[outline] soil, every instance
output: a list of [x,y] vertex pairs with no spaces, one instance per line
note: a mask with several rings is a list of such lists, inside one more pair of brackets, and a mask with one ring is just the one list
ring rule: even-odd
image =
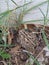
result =
[[[33,55],[37,60],[40,59],[39,62],[41,62],[40,64],[42,64],[42,63],[46,65],[49,65],[49,58],[45,56],[46,51],[42,49],[46,47],[45,43],[43,39],[41,31],[42,27],[43,26],[36,28],[38,27],[33,26],[33,28],[30,28],[26,30],[27,29],[22,29],[18,31],[18,36],[17,33],[14,32],[12,33],[16,33],[14,35],[17,35],[13,37],[14,38],[10,41],[10,45],[12,41],[12,44],[15,43],[14,45],[16,46],[6,48],[5,51],[9,53],[11,56],[11,58],[9,59],[2,59],[0,56],[0,65],[26,65],[26,63],[29,58],[29,53]],[[45,29],[48,40],[49,40],[49,34],[48,27],[45,28]],[[41,60],[41,56],[43,60],[44,57],[44,59],[42,62]],[[34,65],[38,65],[35,63],[31,64]],[[45,60],[45,59],[47,59],[47,63]],[[39,32],[37,33],[34,32]],[[29,26],[29,25],[28,24],[28,26]],[[31,27],[32,27],[32,26],[31,25]],[[48,31],[48,32],[47,33],[47,31]],[[15,38],[16,38],[16,39],[15,40]],[[45,51],[45,52],[44,53],[44,51]]]

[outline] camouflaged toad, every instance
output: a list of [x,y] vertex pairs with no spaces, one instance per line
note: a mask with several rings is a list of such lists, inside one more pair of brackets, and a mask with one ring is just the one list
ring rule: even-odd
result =
[[[35,46],[37,46],[39,44],[39,41],[41,38],[40,34],[39,35],[38,34],[37,35],[31,31],[27,31],[23,29],[19,31],[20,43],[24,49],[25,48],[27,51],[33,52]],[[39,38],[40,35],[40,38]],[[38,36],[37,36],[38,35]],[[38,37],[38,38],[37,38]]]

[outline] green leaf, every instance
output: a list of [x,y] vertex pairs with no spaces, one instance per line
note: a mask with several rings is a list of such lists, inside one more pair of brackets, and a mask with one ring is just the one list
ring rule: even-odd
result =
[[0,50],[0,56],[4,59],[10,59],[11,55],[3,50]]
[[10,59],[11,55],[7,53],[6,54],[5,52],[1,54],[2,58],[5,59]]

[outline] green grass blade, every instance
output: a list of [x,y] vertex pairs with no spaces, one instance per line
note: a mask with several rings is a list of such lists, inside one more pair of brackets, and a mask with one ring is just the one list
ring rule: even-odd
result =
[[22,24],[26,23],[35,22],[44,21],[44,19],[38,19],[40,20],[35,20],[23,21]]
[[48,16],[49,8],[49,2],[48,2],[46,14],[46,18]]
[[46,21],[45,23],[46,25],[48,21],[47,18],[49,10],[49,0],[48,0],[47,9],[45,19],[46,17]]
[[16,7],[14,10],[15,10],[28,5],[32,3],[33,2],[27,2],[29,3],[25,3],[24,5]]
[[44,18],[45,16],[45,15],[41,9],[39,7],[39,9],[42,14]]
[[25,15],[26,14],[30,11],[44,4],[48,2],[49,1],[45,1],[41,3],[36,5],[25,11]]
[[10,0],[17,6],[18,6],[16,2],[14,0]]
[[46,45],[48,48],[49,50],[49,43],[44,31],[42,31],[42,35]]
[[31,57],[37,65],[41,65],[40,64],[31,54],[30,58]]
[[44,25],[46,25],[46,16],[40,8],[39,9],[42,14],[44,18]]
[[4,59],[10,59],[11,57],[11,55],[10,54],[5,52],[6,53],[1,54],[1,57]]
[[0,14],[0,19],[1,19],[5,16],[9,14],[11,12],[17,9],[25,6],[33,2],[28,2],[30,3],[27,3],[21,6],[19,6],[14,9],[6,11]]
[[[16,45],[10,45],[6,43],[6,47],[12,47]],[[4,44],[0,44],[0,47],[5,47],[5,45]]]
[[25,52],[28,54],[29,58],[33,59],[32,60],[31,62],[29,61],[30,62],[25,64],[28,65],[32,65],[29,63],[33,62],[34,64],[34,61],[37,65],[41,65],[40,64],[36,58],[35,59],[31,52],[24,50],[22,51]]
[[8,14],[14,10],[9,10],[7,11],[6,11],[0,14],[0,16]]
[[35,56],[30,55],[30,57],[29,58],[33,60],[31,60],[27,63],[25,64],[28,65],[33,65],[33,63],[36,63],[36,65],[40,65],[40,63],[33,57]]
[[1,19],[7,15],[14,10],[9,10],[7,11],[6,11],[0,14],[0,19]]
[[22,11],[19,15],[18,20],[20,23],[23,19],[23,13]]
[[[21,21],[22,24],[26,24],[34,22],[37,22],[44,21],[44,19],[40,19],[36,20],[32,20],[26,21]],[[49,19],[46,20],[49,21]]]
[[5,1],[7,6],[7,10],[9,10],[9,0],[7,0]]
[[11,57],[11,55],[10,54],[5,52],[4,50],[0,50],[0,56],[4,59],[10,59]]
[[14,9],[6,11],[0,14],[0,16],[3,15],[8,14],[10,12],[14,11],[14,10],[25,6],[33,2],[28,2],[30,3],[27,3],[21,6],[17,7]]

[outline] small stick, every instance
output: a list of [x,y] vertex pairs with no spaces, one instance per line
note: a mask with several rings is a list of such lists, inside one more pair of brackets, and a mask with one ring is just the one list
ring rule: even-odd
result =
[[35,53],[33,51],[33,53],[26,50],[24,50],[22,51],[32,55]]
[[38,34],[43,32],[31,32],[34,34]]
[[5,65],[6,65],[8,64],[4,61],[0,61],[1,62]]
[[43,51],[43,48],[40,53],[39,51],[39,53],[36,57],[36,60],[38,58]]
[[24,28],[27,29],[28,29],[27,26],[27,24],[24,24]]

